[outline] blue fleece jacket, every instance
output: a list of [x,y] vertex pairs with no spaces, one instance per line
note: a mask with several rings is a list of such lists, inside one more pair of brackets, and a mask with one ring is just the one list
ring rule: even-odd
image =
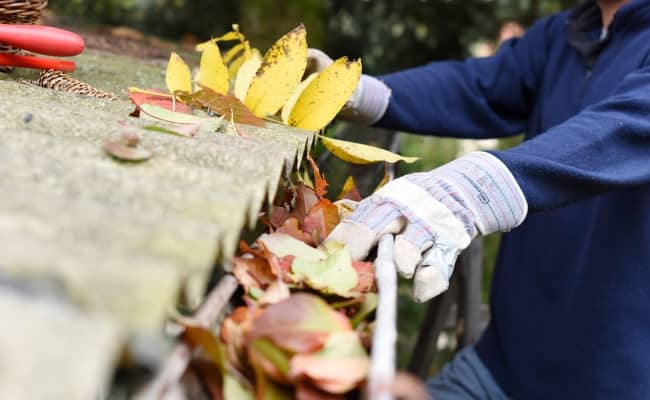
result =
[[531,212],[523,224],[504,236],[494,276],[491,298],[492,321],[477,345],[477,353],[505,391],[515,399],[650,399],[650,0],[632,0],[618,11],[605,39],[600,39],[600,13],[594,0],[568,11],[537,21],[522,38],[504,43],[495,56],[461,62],[440,62],[380,77],[393,90],[389,106],[379,126],[425,134],[469,138],[492,138],[525,133],[525,142],[515,148],[495,153],[514,174],[528,201]]

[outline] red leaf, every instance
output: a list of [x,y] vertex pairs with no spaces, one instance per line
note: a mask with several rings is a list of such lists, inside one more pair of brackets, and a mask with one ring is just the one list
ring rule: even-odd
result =
[[337,207],[327,199],[319,200],[321,201],[311,208],[303,223],[302,229],[307,235],[313,239],[315,245],[320,245],[336,226],[340,221]]
[[279,257],[274,254],[267,249],[264,244],[259,241],[257,243],[262,250],[263,257],[267,262],[270,267],[270,270],[275,276],[282,277],[285,282],[292,282],[293,280],[291,277],[291,263],[293,262],[294,256],[292,255],[287,255],[283,257]]
[[343,400],[345,397],[342,395],[337,395],[324,392],[319,390],[307,382],[301,381],[296,384],[296,389],[295,396],[296,400]]
[[297,219],[293,217],[289,217],[284,223],[284,224],[275,231],[279,233],[284,233],[309,244],[312,244],[312,240],[310,235],[306,234],[300,229],[299,224]]
[[[147,89],[146,91],[152,93],[134,92],[129,93],[129,96],[132,102],[136,105],[136,112],[139,116],[140,106],[143,104],[148,104],[158,106],[166,109],[172,111],[191,114],[192,112],[191,108],[187,105],[179,102],[173,102],[170,95],[157,89]],[[161,95],[157,97],[154,93],[160,93]]]
[[366,293],[376,291],[375,282],[375,276],[373,263],[369,262],[357,261],[352,261],[352,267],[356,270],[358,277],[358,282],[357,286],[352,290],[355,292]]
[[272,227],[277,228],[281,227],[290,216],[290,212],[286,208],[278,206],[273,206],[272,214],[270,219],[270,223]]
[[301,223],[305,220],[304,219],[308,214],[312,207],[318,203],[319,199],[314,190],[302,183],[298,183],[295,187],[296,188],[295,199],[295,204],[294,209],[291,214],[293,216]]
[[298,354],[291,361],[291,368],[290,377],[294,379],[302,379],[306,378],[315,386],[330,393],[339,394],[345,393],[355,388],[362,381],[366,378],[369,366],[369,360],[362,357],[352,358],[327,358],[316,355],[308,354]]
[[311,156],[312,155],[307,155],[307,158],[311,165],[314,177],[315,183],[315,191],[317,196],[322,199],[327,193],[328,183],[320,173],[320,170]]
[[228,360],[238,370],[242,371],[245,365],[246,351],[245,340],[250,330],[254,320],[262,314],[262,310],[258,308],[238,307],[233,312],[233,313],[224,320],[221,326],[220,336],[226,347],[226,351],[228,355]]
[[317,296],[304,293],[298,293],[293,295],[288,299],[268,307],[260,317],[254,322],[249,335],[249,343],[259,338],[270,338],[279,348],[296,353],[308,353],[316,351],[323,347],[332,332],[348,331],[352,330],[350,322],[347,318],[330,307],[324,300]]
[[209,109],[229,121],[232,120],[237,123],[262,127],[266,126],[264,120],[256,116],[237,98],[231,95],[224,95],[216,92],[206,87],[202,87],[202,90],[190,95],[183,95],[182,99]]

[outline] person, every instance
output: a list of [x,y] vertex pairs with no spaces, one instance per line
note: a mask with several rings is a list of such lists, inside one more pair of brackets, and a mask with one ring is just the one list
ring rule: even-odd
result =
[[[504,42],[493,57],[437,62],[375,78],[363,75],[344,115],[356,122],[423,134],[465,138],[495,138],[525,133],[525,142],[508,150],[470,153],[429,172],[409,174],[394,180],[366,199],[327,238],[345,243],[355,259],[363,259],[383,234],[395,234],[394,255],[399,272],[414,279],[414,297],[423,302],[446,290],[457,255],[477,236],[504,231],[491,291],[491,321],[476,345],[459,353],[428,385],[433,399],[650,399],[650,111],[650,0],[589,0],[571,9],[535,22],[523,37]],[[320,70],[332,60],[319,50],[310,50],[310,66]]]

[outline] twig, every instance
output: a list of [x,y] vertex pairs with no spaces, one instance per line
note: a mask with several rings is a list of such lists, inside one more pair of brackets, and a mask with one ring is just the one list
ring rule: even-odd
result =
[[[192,356],[192,352],[190,347],[183,343],[179,343],[175,347],[165,363],[152,381],[135,396],[135,400],[160,400],[165,399],[167,395],[180,381],[188,366]],[[226,273],[215,287],[210,293],[194,315],[194,319],[202,326],[207,327],[214,325],[228,303],[238,286],[238,283],[234,276]]]
[[379,294],[379,299],[376,314],[375,329],[372,344],[371,364],[368,381],[368,395],[371,400],[393,400],[392,390],[395,374],[395,348],[397,336],[396,322],[397,290],[397,280],[396,269],[393,259],[393,235],[387,234],[380,239],[378,247],[378,255],[375,261],[375,271]]

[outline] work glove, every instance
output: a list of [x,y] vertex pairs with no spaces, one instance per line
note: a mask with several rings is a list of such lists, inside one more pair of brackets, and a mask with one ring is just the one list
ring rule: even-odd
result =
[[344,243],[354,260],[364,260],[383,234],[395,234],[394,249],[394,260],[399,273],[406,278],[414,278],[414,297],[416,301],[424,302],[447,290],[457,257],[470,243],[473,238],[480,234],[485,235],[499,231],[507,231],[519,225],[527,215],[527,202],[517,182],[509,170],[498,158],[487,152],[473,152],[429,172],[409,174],[390,182],[372,195],[361,202],[351,214],[340,223],[326,239]]
[[[386,111],[389,101],[391,93],[390,89],[381,81],[373,77],[363,74],[360,79],[357,87],[338,116],[341,119],[363,125],[371,125],[379,121]],[[334,62],[328,55],[317,49],[308,49],[308,62],[306,70],[306,75],[322,71]]]

